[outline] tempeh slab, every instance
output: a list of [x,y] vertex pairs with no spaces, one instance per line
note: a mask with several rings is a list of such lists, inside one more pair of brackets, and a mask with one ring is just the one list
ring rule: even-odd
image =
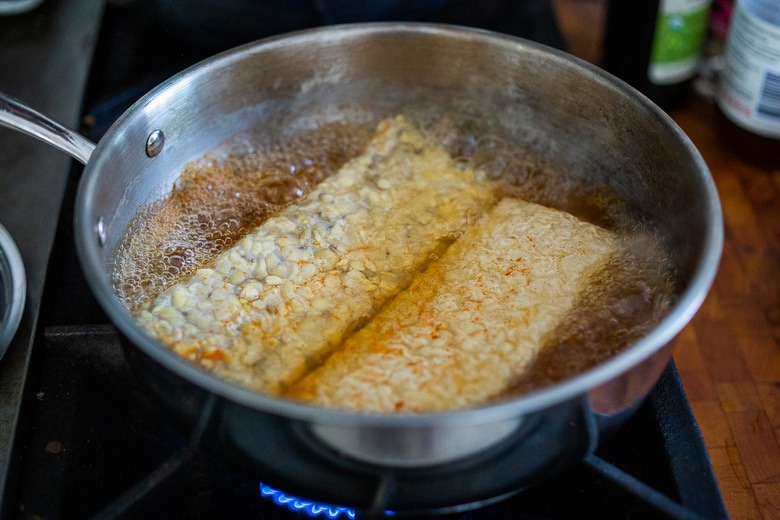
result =
[[456,168],[448,153],[398,118],[381,122],[365,153],[347,163],[341,170],[317,186],[301,203],[290,206],[258,227],[235,246],[219,254],[211,268],[205,268],[142,305],[137,317],[146,330],[178,353],[205,366],[222,377],[265,392],[278,393],[338,346],[349,332],[372,317],[384,303],[410,284],[414,276],[461,234],[466,227],[497,202],[495,187],[479,178],[474,170]]
[[566,213],[517,199],[507,198],[468,230],[450,249],[408,288],[387,304],[371,322],[351,336],[326,362],[291,389],[288,396],[325,406],[375,412],[415,412],[444,410],[474,406],[498,395],[531,365],[546,336],[573,307],[589,273],[602,266],[618,249],[613,233],[581,221]]

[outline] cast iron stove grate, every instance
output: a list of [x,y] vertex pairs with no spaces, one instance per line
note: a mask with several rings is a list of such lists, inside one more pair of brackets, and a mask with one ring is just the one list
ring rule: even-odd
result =
[[[41,384],[36,395],[34,420],[23,471],[20,504],[21,517],[121,519],[160,518],[248,518],[271,519],[306,518],[307,513],[278,506],[272,499],[261,497],[259,480],[240,474],[197,446],[197,433],[187,437],[148,393],[125,361],[117,335],[110,325],[90,326],[53,326],[46,329],[41,368]],[[561,475],[497,503],[469,511],[441,515],[445,520],[518,519],[637,518],[706,519],[727,517],[700,434],[674,367],[670,365],[646,401],[617,433],[580,464]],[[328,509],[322,509],[319,518],[333,518]],[[358,510],[356,518],[369,517]]]

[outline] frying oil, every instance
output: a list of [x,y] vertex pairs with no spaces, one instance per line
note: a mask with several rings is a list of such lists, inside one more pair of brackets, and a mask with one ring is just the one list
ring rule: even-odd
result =
[[234,244],[273,214],[306,196],[321,180],[334,173],[351,158],[360,154],[371,135],[369,130],[356,126],[350,127],[341,123],[331,123],[313,130],[304,130],[280,143],[260,139],[252,144],[251,152],[230,155],[223,159],[207,158],[186,165],[170,196],[138,211],[118,249],[113,279],[118,295],[131,308],[156,295],[208,264],[218,253]]
[[[119,247],[113,277],[117,293],[131,309],[208,265],[223,250],[230,247],[272,215],[306,196],[320,181],[334,173],[351,158],[362,153],[374,130],[359,124],[333,122],[296,131],[282,139],[258,135],[241,137],[252,145],[243,147],[241,152],[219,157],[205,157],[186,166],[169,197],[140,210]],[[609,358],[650,331],[668,311],[674,299],[673,278],[665,252],[653,233],[636,224],[617,195],[605,187],[586,186],[572,177],[529,158],[521,148],[494,135],[475,135],[444,118],[420,124],[428,136],[447,149],[460,165],[481,170],[488,178],[501,184],[506,196],[514,196],[569,212],[579,218],[615,231],[622,240],[621,253],[612,259],[582,287],[579,306],[548,336],[532,370],[519,377],[505,395],[516,395],[573,376]]]

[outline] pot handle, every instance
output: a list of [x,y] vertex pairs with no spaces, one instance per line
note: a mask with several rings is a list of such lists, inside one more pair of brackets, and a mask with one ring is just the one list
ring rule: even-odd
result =
[[63,126],[12,97],[0,91],[0,125],[9,127],[36,138],[68,154],[83,164],[86,165],[95,148],[95,144],[73,131]]

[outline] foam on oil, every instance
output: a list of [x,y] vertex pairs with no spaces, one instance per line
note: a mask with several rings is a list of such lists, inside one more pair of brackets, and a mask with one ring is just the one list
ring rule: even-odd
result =
[[[187,165],[170,196],[138,212],[118,250],[113,278],[118,295],[131,309],[202,268],[274,213],[306,196],[319,182],[336,171],[351,158],[361,154],[373,131],[368,125],[334,122],[306,126],[280,139],[261,133],[240,136],[230,147],[232,152],[223,156],[211,155]],[[501,184],[506,195],[519,197],[572,213],[580,218],[617,232],[622,241],[621,253],[594,274],[582,288],[580,304],[546,340],[532,370],[518,379],[505,395],[514,395],[544,386],[577,374],[611,357],[647,333],[665,316],[674,300],[674,282],[668,259],[656,235],[639,225],[616,194],[603,186],[590,186],[527,155],[522,148],[492,134],[477,135],[446,118],[417,122],[435,143],[444,146],[460,165],[483,171],[490,180]]]

